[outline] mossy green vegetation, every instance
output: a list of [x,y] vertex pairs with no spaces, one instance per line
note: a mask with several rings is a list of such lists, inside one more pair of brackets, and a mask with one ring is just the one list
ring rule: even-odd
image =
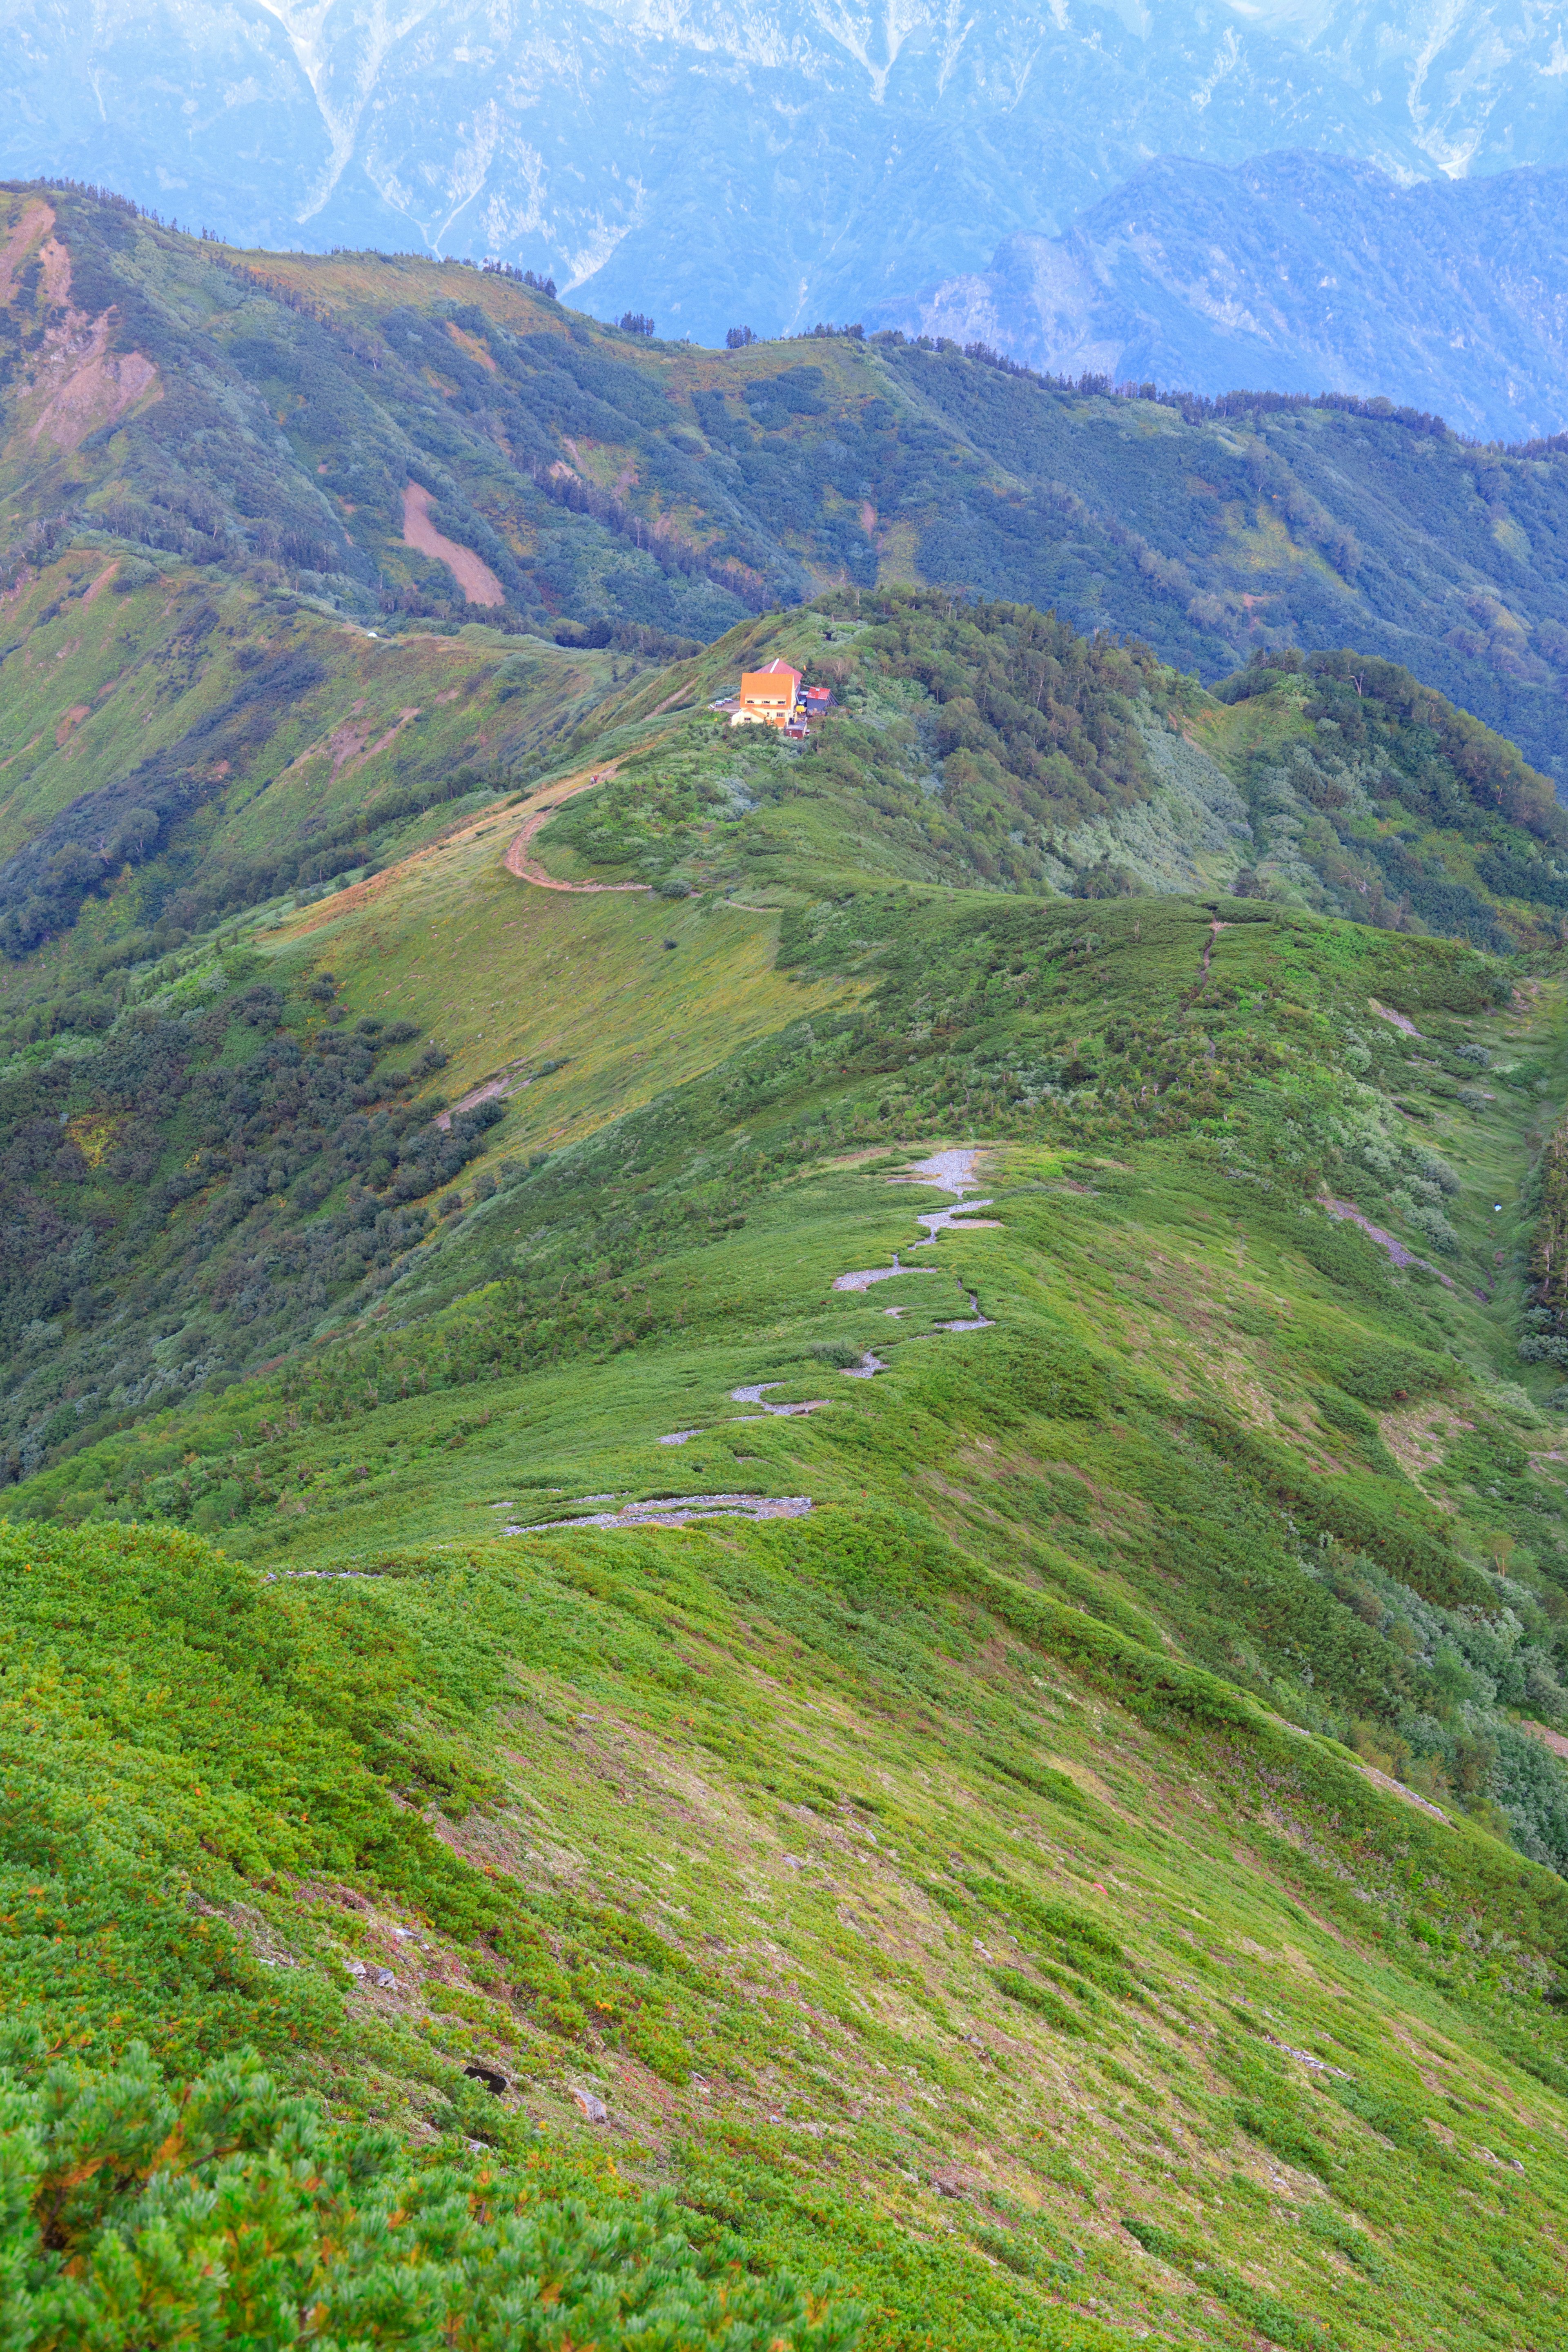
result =
[[34,2088],[37,2038],[13,2045],[25,2066],[6,2071],[4,2121],[13,2216],[28,2215],[9,2243],[8,2318],[29,2345],[59,2348],[110,2339],[158,2315],[188,2341],[279,2345],[307,2339],[512,2352],[588,2340],[609,2348],[662,2340],[755,2352],[783,2344],[824,2352],[854,2340],[858,2314],[842,2304],[830,2312],[786,2279],[761,2285],[744,2273],[738,2241],[697,2250],[669,2202],[618,2196],[605,2180],[542,2179],[538,2161],[412,2160],[392,2133],[326,2127],[315,2103],[285,2095],[252,2061],[222,2061],[174,2098],[142,2049],[108,2078],[56,2061]]
[[[1394,662],[1520,743],[1535,766],[1563,775],[1562,678],[1568,674],[1568,458],[1550,445],[1478,448],[1426,416],[1235,395],[1216,404],[1112,397],[1095,379],[1069,388],[997,365],[983,345],[816,335],[718,352],[616,331],[512,278],[410,255],[245,253],[186,236],[75,188],[0,185],[0,223],[12,256],[0,321],[8,456],[0,466],[11,535],[34,546],[84,525],[102,533],[142,579],[173,555],[374,625],[457,627],[479,616],[574,646],[658,658],[828,587],[928,583],[1054,611],[1083,635],[1135,635],[1184,672],[1221,678],[1260,646],[1352,647]],[[407,535],[408,491],[422,494],[426,530]]]
[[[12,1202],[40,1204],[22,1267],[82,1276],[24,1327],[6,1399],[21,1458],[0,1548],[6,2011],[26,2285],[63,2344],[91,2295],[195,2300],[215,2213],[242,2217],[279,2294],[359,2309],[368,2342],[409,2343],[408,2296],[457,2343],[494,2341],[559,2278],[615,2344],[646,2306],[674,2340],[965,2351],[1006,2345],[1542,2346],[1563,2334],[1551,2256],[1567,2208],[1568,1536],[1550,1257],[1568,1062],[1563,982],[1547,929],[1475,880],[1508,945],[1336,917],[1282,870],[1257,889],[1100,890],[1110,835],[1173,791],[1163,740],[1246,805],[1258,751],[1331,744],[1336,674],[1284,671],[1231,703],[1112,648],[1017,720],[1008,611],[842,594],[603,694],[603,736],[542,761],[523,815],[612,767],[531,839],[549,877],[685,885],[684,892],[543,889],[500,865],[515,820],[479,809],[374,879],[282,917],[215,925],[107,982],[103,1026],[49,1028],[85,928],[14,967],[40,1020],[13,1059]],[[1455,859],[1551,854],[1555,819],[1520,763],[1381,679],[1365,842],[1417,819]],[[837,661],[840,712],[803,751],[743,740],[703,708],[753,648]],[[60,2186],[110,2113],[124,2153],[100,2190]],[[982,865],[995,842],[1021,859],[1078,844],[1068,886]],[[163,1385],[134,1398],[106,1376],[138,1335]],[[969,700],[973,743],[924,733]]]

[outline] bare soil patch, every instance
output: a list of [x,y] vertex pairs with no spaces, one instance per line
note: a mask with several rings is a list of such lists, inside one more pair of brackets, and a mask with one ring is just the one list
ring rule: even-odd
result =
[[445,564],[469,604],[498,606],[505,603],[505,591],[492,570],[472,551],[442,535],[429,516],[431,495],[421,484],[409,483],[404,492],[404,544]]
[[26,205],[0,252],[0,307],[8,306],[15,293],[14,274],[17,266],[38,240],[54,227],[55,218],[51,206],[41,201],[34,201]]

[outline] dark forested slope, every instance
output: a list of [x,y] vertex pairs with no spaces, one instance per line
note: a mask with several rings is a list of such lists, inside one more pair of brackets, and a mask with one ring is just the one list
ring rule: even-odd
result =
[[444,625],[468,610],[458,575],[507,626],[644,645],[716,636],[742,616],[835,584],[921,580],[1058,608],[1076,627],[1136,634],[1177,666],[1216,678],[1260,646],[1354,646],[1396,661],[1515,740],[1546,772],[1563,773],[1562,679],[1568,675],[1568,457],[1549,447],[1510,452],[1467,446],[1431,418],[1236,399],[1224,414],[1047,388],[961,352],[838,335],[715,352],[606,330],[513,278],[406,257],[236,254],[69,191],[9,192],[2,489],[14,544],[70,526],[309,594],[374,626],[413,614]]

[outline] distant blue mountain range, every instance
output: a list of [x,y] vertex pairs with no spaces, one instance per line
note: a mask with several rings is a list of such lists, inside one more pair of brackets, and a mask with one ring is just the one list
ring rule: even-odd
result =
[[987,271],[955,275],[917,302],[888,305],[874,322],[994,346],[1042,370],[1075,375],[1086,372],[1217,394],[1233,388],[1349,392],[1435,411],[1470,437],[1519,440],[1568,427],[1568,170],[1525,170],[1482,178],[1399,185],[1368,165],[1296,152],[1228,168],[1171,158],[1149,165],[1054,240],[1018,233],[1002,242]]
[[[1568,157],[1568,64],[1561,10],[1509,0],[0,0],[0,172],[77,176],[248,244],[485,253],[552,273],[565,295],[604,316],[644,310],[664,332],[718,341],[731,324],[779,335],[824,320],[987,313],[995,333],[1040,349],[1044,318],[1078,319],[1078,339],[1211,382],[1230,374],[1224,265],[1195,273],[1153,201],[1181,184],[1143,168],[1167,155],[1231,168],[1286,150],[1361,161],[1394,184],[1476,179]],[[1344,314],[1376,275],[1358,266],[1322,334],[1293,296],[1279,320],[1238,297],[1237,352],[1289,371],[1342,364],[1365,386],[1408,395],[1397,374],[1415,347],[1369,315],[1361,344]],[[1297,252],[1342,274],[1340,202],[1375,242],[1386,190],[1362,177],[1326,206],[1275,206]],[[1092,226],[1055,262],[1039,250],[1129,182],[1162,250],[1140,278],[1125,226]],[[1476,425],[1558,415],[1532,344],[1516,397],[1465,393]],[[1246,208],[1212,181],[1203,200],[1244,290],[1257,276]],[[1420,333],[1432,398],[1451,404],[1432,324]],[[1042,279],[1077,268],[1079,295],[1056,305]],[[1473,346],[1464,261],[1453,331]],[[1478,323],[1468,379],[1479,383],[1489,331]]]

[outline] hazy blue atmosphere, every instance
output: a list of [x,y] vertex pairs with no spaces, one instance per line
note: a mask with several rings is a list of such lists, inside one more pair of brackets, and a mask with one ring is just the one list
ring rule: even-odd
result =
[[[1532,190],[1512,289],[1488,287],[1508,226],[1495,205],[1394,205],[1401,185],[1467,183],[1561,159],[1568,81],[1558,12],[1461,0],[1440,16],[1418,0],[1317,0],[1270,7],[1178,0],[1161,9],[1058,0],[958,11],[931,0],[868,9],[805,0],[665,0],[372,7],[366,0],[156,0],[146,9],[72,0],[7,0],[0,168],[13,175],[72,173],[247,244],[486,254],[552,273],[566,295],[605,317],[631,307],[655,315],[661,332],[714,342],[735,322],[779,335],[823,320],[953,320],[1040,359],[1098,353],[1210,390],[1255,380],[1450,403],[1467,431],[1514,433],[1559,425],[1557,184]],[[1272,187],[1262,213],[1247,193],[1204,182],[1202,266],[1183,247],[1196,220],[1186,182],[1133,177],[1162,157],[1234,167],[1284,150],[1355,160],[1385,177]],[[1279,231],[1293,250],[1290,291],[1259,310],[1259,253]],[[1375,266],[1384,253],[1406,289],[1401,316],[1385,320]],[[1518,325],[1517,361],[1494,383],[1490,343]],[[1006,240],[1057,238],[1089,212],[1061,257]],[[1344,289],[1340,303],[1309,299],[1312,268]]]

